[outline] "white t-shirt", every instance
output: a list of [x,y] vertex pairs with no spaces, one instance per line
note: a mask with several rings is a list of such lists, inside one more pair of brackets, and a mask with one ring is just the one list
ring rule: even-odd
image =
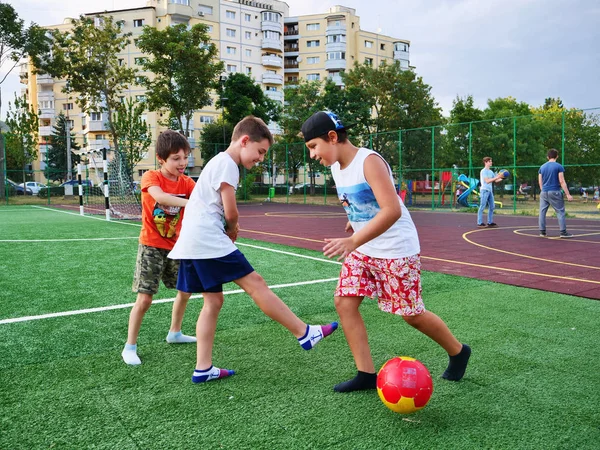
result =
[[[355,233],[364,227],[380,210],[374,194],[364,175],[364,162],[367,157],[373,154],[381,156],[374,151],[364,148],[360,148],[354,159],[345,169],[341,170],[337,162],[330,167],[336,184],[337,193]],[[400,218],[385,232],[368,242],[357,248],[359,252],[375,258],[394,259],[411,256],[420,253],[420,246],[417,231],[409,212],[398,195],[402,213]],[[393,185],[394,181],[388,164],[390,181]]]
[[186,207],[180,235],[173,249],[167,256],[172,259],[209,259],[223,257],[238,249],[224,232],[224,209],[220,191],[221,183],[226,183],[237,189],[239,181],[239,168],[227,152],[222,152],[209,161],[203,170],[190,197]]
[[487,183],[485,182],[485,178],[493,178],[497,175],[491,170],[485,168],[480,171],[480,180],[481,186],[480,190],[486,190],[492,192],[493,192],[493,188],[492,183]]

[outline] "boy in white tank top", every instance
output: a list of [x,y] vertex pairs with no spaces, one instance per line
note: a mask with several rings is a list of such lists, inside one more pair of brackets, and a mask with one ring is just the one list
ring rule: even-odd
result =
[[347,138],[346,128],[334,113],[323,111],[314,114],[302,125],[302,132],[311,158],[331,168],[339,198],[348,216],[346,231],[354,234],[347,238],[325,239],[324,255],[330,258],[337,256],[344,261],[334,300],[341,324],[358,370],[356,377],[333,386],[336,392],[347,392],[376,388],[376,372],[369,347],[366,327],[358,309],[365,296],[378,298],[378,305],[381,310],[402,316],[406,322],[438,343],[449,354],[449,365],[441,377],[455,382],[463,378],[471,352],[469,345],[460,343],[437,315],[425,309],[421,296],[420,271],[420,249],[417,231],[408,211],[395,190],[394,182],[389,165],[378,153],[365,148],[357,148]]

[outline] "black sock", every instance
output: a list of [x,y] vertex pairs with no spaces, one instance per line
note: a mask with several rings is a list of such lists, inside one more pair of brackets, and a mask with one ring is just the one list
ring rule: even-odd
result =
[[338,384],[334,386],[334,391],[339,392],[349,392],[361,390],[365,390],[376,389],[377,375],[376,373],[370,373],[358,371],[357,375],[352,379]]
[[442,373],[442,378],[452,381],[458,381],[463,378],[471,353],[471,349],[467,344],[463,344],[461,351],[456,355],[449,357],[449,364],[447,368],[443,374]]

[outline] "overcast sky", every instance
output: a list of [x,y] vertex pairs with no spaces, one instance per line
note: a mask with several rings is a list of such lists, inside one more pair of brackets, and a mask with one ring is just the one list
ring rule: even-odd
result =
[[[600,107],[600,2],[594,0],[321,0],[287,0],[291,16],[326,12],[329,7],[339,4],[356,9],[363,29],[411,41],[410,59],[417,72],[432,89],[433,96],[447,115],[455,97],[472,95],[478,107],[484,108],[488,99],[510,96],[535,106],[541,105],[546,97],[560,97],[567,107],[587,108]],[[28,24],[33,21],[43,26],[61,23],[65,17],[76,17],[81,13],[146,6],[146,0],[52,0],[13,0],[7,2],[14,6],[19,16]],[[21,91],[16,68],[2,85],[2,117],[6,114],[8,100],[12,100],[15,91]]]

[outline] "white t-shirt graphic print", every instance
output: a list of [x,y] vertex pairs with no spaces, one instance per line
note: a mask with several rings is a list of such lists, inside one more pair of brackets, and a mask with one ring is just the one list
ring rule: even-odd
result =
[[224,232],[224,210],[220,191],[221,183],[226,183],[237,189],[239,181],[239,168],[227,152],[222,152],[209,161],[203,170],[199,178],[187,204],[179,238],[168,256],[172,259],[209,259],[223,257],[238,249]]

